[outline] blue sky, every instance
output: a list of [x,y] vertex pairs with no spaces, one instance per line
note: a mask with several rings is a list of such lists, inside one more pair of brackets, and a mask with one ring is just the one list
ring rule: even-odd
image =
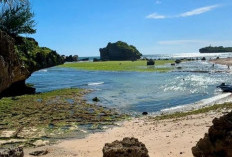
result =
[[108,42],[115,42],[119,40],[124,41],[137,47],[140,52],[144,54],[181,53],[185,53],[198,52],[199,48],[210,45],[217,46],[232,46],[232,0],[31,0],[33,10],[35,14],[35,19],[37,23],[37,33],[32,36],[39,42],[41,46],[45,46],[56,50],[61,54],[69,55],[70,54],[77,54],[80,56],[99,56],[99,48],[105,47]]

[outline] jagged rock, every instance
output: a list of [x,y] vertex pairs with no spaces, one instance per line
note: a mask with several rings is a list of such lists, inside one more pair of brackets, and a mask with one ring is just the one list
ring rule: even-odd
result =
[[220,119],[216,118],[213,121],[213,126],[210,127],[208,132],[203,139],[200,139],[196,146],[192,148],[192,152],[195,157],[231,157],[232,155],[232,112],[228,114],[219,118]]
[[125,138],[121,141],[114,141],[113,143],[109,143],[105,144],[104,148],[103,149],[103,157],[149,157],[147,148],[146,148],[144,144],[138,141],[138,139],[134,138]]
[[24,155],[23,148],[19,147],[19,148],[4,149],[0,149],[0,157],[23,157]]

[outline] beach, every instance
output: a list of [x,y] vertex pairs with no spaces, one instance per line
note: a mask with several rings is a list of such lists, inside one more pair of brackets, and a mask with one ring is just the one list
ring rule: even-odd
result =
[[219,64],[223,65],[232,66],[232,58],[220,58],[222,59],[217,59],[211,60],[212,63]]
[[[64,140],[55,145],[41,147],[37,148],[33,148],[25,149],[25,156],[30,157],[29,153],[38,150],[48,150],[49,153],[44,156],[48,157],[59,156],[70,157],[74,156],[83,157],[100,157],[103,155],[102,150],[105,144],[106,143],[110,143],[116,140],[121,140],[125,137],[133,137],[137,138],[146,145],[147,148],[151,157],[164,157],[168,156],[173,157],[180,157],[178,156],[188,157],[192,156],[191,148],[196,145],[197,141],[205,135],[212,124],[212,120],[221,116],[227,112],[220,110],[215,110],[205,113],[199,114],[186,116],[181,118],[177,118],[161,120],[155,120],[153,116],[137,118],[121,123],[118,127],[111,128],[106,130],[107,131],[88,135],[86,138],[80,139]],[[231,95],[227,97],[216,101],[221,103],[226,102],[231,102],[232,98]]]

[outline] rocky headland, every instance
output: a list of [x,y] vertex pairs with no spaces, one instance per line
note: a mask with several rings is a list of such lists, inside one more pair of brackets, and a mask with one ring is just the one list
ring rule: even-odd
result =
[[63,58],[58,54],[54,51],[49,49],[50,48],[39,47],[38,43],[34,39],[30,38],[18,37],[11,37],[6,33],[0,30],[0,70],[1,68],[0,75],[0,97],[5,96],[21,95],[28,93],[33,93],[36,91],[33,88],[26,86],[25,81],[28,77],[30,77],[33,72],[42,69],[61,64],[63,64]]

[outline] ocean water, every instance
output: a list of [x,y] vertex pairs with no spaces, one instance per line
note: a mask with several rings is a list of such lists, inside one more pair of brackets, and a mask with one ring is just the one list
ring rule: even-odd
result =
[[[116,108],[124,112],[139,113],[146,111],[150,113],[155,113],[180,106],[184,106],[195,102],[222,94],[222,92],[215,87],[223,82],[231,84],[232,82],[232,74],[226,70],[228,70],[226,66],[216,65],[213,68],[211,63],[200,61],[193,61],[179,64],[183,68],[180,70],[177,69],[172,72],[165,73],[147,72],[144,73],[140,72],[116,72],[94,71],[87,71],[68,68],[63,68],[55,67],[41,70],[32,74],[32,75],[27,81],[27,83],[31,83],[35,85],[37,92],[45,92],[58,89],[74,87],[90,89],[94,91],[85,97],[89,103],[93,103],[91,98],[97,97],[101,100],[99,104],[109,107]],[[202,73],[197,71],[209,71],[206,73]],[[172,65],[164,65],[168,67]]]

